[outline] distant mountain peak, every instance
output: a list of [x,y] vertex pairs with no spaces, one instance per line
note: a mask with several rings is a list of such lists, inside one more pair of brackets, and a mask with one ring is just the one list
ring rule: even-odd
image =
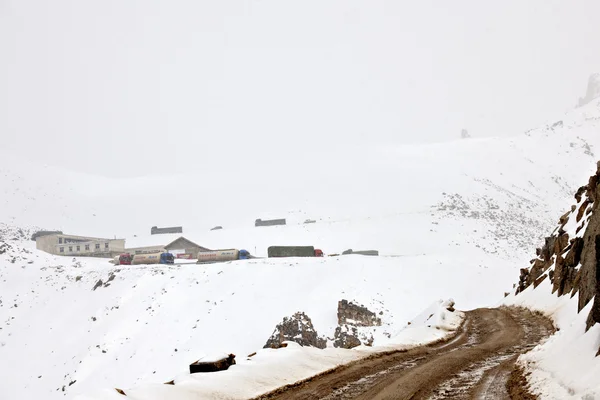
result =
[[585,96],[579,99],[578,106],[579,107],[583,106],[589,103],[593,100],[600,97],[600,73],[594,73],[589,77],[588,82],[586,94]]

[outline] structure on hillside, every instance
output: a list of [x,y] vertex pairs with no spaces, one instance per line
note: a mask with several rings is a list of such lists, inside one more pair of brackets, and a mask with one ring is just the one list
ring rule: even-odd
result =
[[89,237],[61,234],[63,233],[51,233],[36,237],[36,248],[51,254],[69,256],[77,256],[100,257],[111,258],[124,252],[125,239],[113,239]]
[[183,233],[182,227],[180,226],[176,227],[172,227],[158,228],[157,226],[153,226],[152,228],[151,226],[151,235],[162,234],[179,233]]
[[342,252],[342,255],[347,255],[354,254],[359,255],[374,256],[378,256],[379,254],[378,250],[363,250],[355,251],[351,249],[349,249]]
[[132,255],[141,254],[146,254],[163,252],[167,251],[175,255],[176,258],[197,259],[199,251],[210,251],[210,249],[201,246],[182,236],[171,241],[161,244],[139,247],[128,248],[124,251]]
[[268,220],[256,219],[255,222],[255,227],[264,226],[287,225],[286,224],[286,219],[274,219]]
[[60,233],[49,233],[42,235],[37,235],[35,239],[37,249],[56,255],[113,258],[127,252],[132,255],[168,252],[174,254],[176,258],[197,259],[199,251],[210,251],[210,249],[201,246],[182,236],[177,237],[172,236],[163,238],[164,242],[153,245],[146,245],[152,242],[133,239],[135,246],[144,245],[140,247],[125,248],[126,239],[112,239],[67,235]]
[[[267,252],[268,250],[268,258],[279,257],[315,257],[315,248],[312,246],[269,246]],[[319,250],[321,255],[322,257],[322,251]]]

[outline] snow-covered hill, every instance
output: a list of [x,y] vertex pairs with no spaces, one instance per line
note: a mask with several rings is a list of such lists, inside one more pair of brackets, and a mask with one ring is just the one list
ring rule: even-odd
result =
[[[5,248],[0,255],[0,360],[5,383],[0,387],[0,398],[58,398],[107,388],[166,382],[185,371],[189,363],[210,352],[232,352],[242,357],[261,348],[282,318],[301,310],[310,316],[319,335],[333,337],[338,300],[355,300],[382,314],[383,326],[374,330],[375,347],[398,334],[407,322],[439,299],[453,297],[461,310],[495,304],[511,289],[518,270],[528,262],[531,251],[551,229],[562,210],[570,206],[572,194],[593,171],[600,152],[600,103],[595,101],[526,134],[509,139],[469,139],[449,143],[395,148],[373,146],[351,152],[322,154],[292,170],[277,170],[277,155],[267,170],[252,169],[250,156],[248,171],[224,171],[217,180],[205,171],[183,176],[115,180],[83,175],[4,157],[0,160],[2,203],[0,218],[11,226],[3,226]],[[185,237],[207,247],[239,247],[263,257],[269,244],[311,244],[330,254],[349,249],[380,249],[381,257],[342,256],[319,259],[260,259],[205,266],[187,265],[172,267],[142,266],[116,268],[103,259],[65,258],[42,254],[13,227],[39,226],[75,234],[127,237],[147,232],[152,225],[183,224]],[[267,215],[288,217],[289,226],[253,228],[253,220]],[[213,225],[224,225],[224,230],[208,231]],[[314,224],[301,224],[307,218],[316,219]]]

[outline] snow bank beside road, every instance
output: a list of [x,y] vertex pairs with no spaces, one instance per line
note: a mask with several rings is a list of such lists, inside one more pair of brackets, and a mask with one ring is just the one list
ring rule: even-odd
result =
[[[174,385],[151,384],[129,389],[121,388],[131,400],[159,400],[167,398],[175,400],[210,399],[247,399],[264,394],[283,386],[307,379],[344,364],[381,352],[406,349],[447,339],[452,336],[460,326],[464,318],[464,313],[457,311],[450,312],[447,307],[454,302],[439,300],[426,309],[405,328],[381,345],[372,347],[362,346],[349,350],[330,348],[322,350],[310,347],[302,347],[295,343],[289,341],[287,347],[276,349],[261,349],[251,357],[238,356],[236,360],[237,364],[232,366],[228,370],[215,373],[200,373],[191,375],[185,372],[180,373],[174,380]],[[105,389],[94,394],[77,396],[75,400],[118,400],[124,398],[114,389]]]
[[519,358],[519,364],[525,367],[531,374],[528,378],[533,392],[539,395],[544,399],[560,400],[571,399],[600,399],[600,357],[594,357],[600,346],[600,325],[596,324],[585,333],[586,320],[593,302],[591,302],[577,314],[577,296],[571,297],[567,295],[559,297],[552,293],[551,283],[547,278],[535,289],[531,286],[517,296],[511,295],[504,300],[503,304],[525,307],[542,312],[552,318],[555,324],[559,330],[545,342]]

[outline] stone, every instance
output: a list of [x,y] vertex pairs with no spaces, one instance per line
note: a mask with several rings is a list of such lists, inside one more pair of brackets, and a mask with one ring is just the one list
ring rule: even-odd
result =
[[369,310],[364,306],[355,304],[346,300],[342,300],[338,302],[338,309],[337,314],[339,326],[347,324],[364,327],[377,326],[381,326],[381,319],[373,312]]
[[587,192],[587,185],[579,188],[574,196],[577,201],[577,203],[581,202],[582,198],[582,195]]
[[[361,345],[362,343],[358,336],[359,334],[357,328],[353,326],[344,325],[336,327],[333,345],[337,348],[350,349]],[[372,343],[372,337],[371,339],[371,345]]]
[[546,268],[546,264],[543,260],[539,259],[535,259],[534,263],[533,264],[528,272],[528,275],[525,282],[526,282],[526,288],[530,285],[543,273]]
[[595,238],[595,270],[595,293],[594,302],[591,309],[586,322],[586,332],[590,328],[596,323],[600,322],[600,233]]
[[584,215],[584,214],[591,202],[589,198],[585,200],[581,206],[578,212],[576,219],[577,222],[580,222]]
[[280,348],[284,341],[289,341],[294,342],[304,346],[309,346],[324,349],[326,346],[326,339],[319,336],[314,327],[310,318],[303,312],[298,312],[290,317],[284,317],[281,323],[278,324],[270,337],[267,341],[263,348]]
[[92,290],[95,291],[97,288],[102,287],[103,283],[102,279],[99,279],[94,286]]
[[236,364],[234,354],[230,354],[219,359],[207,361],[202,361],[202,359],[196,361],[189,366],[190,374],[208,372],[214,372],[226,370],[232,365]]
[[593,204],[593,212],[583,235],[584,243],[584,247],[581,256],[581,274],[578,286],[578,311],[582,310],[596,294],[596,258],[597,258],[595,242],[597,236],[600,235],[600,219],[599,202]]

